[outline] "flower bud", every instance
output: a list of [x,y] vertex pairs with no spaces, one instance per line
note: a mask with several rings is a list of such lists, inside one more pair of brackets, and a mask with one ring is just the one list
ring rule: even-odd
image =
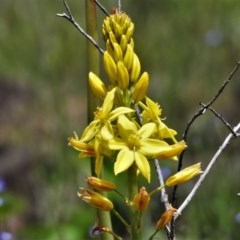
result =
[[146,187],[142,187],[139,192],[139,193],[136,194],[133,201],[135,208],[136,206],[137,211],[145,211],[147,209],[150,198],[148,193],[145,188]]
[[129,72],[131,69],[133,64],[134,52],[134,51],[131,45],[129,44],[127,44],[126,49],[125,55],[124,56],[123,61]]
[[133,59],[131,72],[130,74],[130,78],[131,82],[136,82],[138,80],[141,70],[141,66],[138,56],[134,53]]
[[123,90],[124,90],[128,87],[129,83],[129,75],[127,69],[122,61],[119,61],[117,64],[117,74],[118,78],[117,79],[119,87]]
[[80,188],[78,194],[77,192],[78,196],[79,197],[84,201],[88,203],[90,205],[104,211],[109,211],[113,209],[113,204],[109,199],[98,193],[91,190],[86,189],[84,188]]
[[204,171],[201,171],[201,163],[197,163],[197,164],[192,165],[180,171],[167,179],[165,183],[166,186],[174,186],[180,184],[189,180],[198,175],[202,173]]
[[119,44],[118,43],[114,43],[112,44],[113,48],[113,56],[116,63],[121,60],[123,59],[123,53],[121,48]]
[[91,89],[93,92],[99,99],[104,100],[105,97],[107,93],[107,90],[104,83],[103,83],[97,75],[91,72],[89,74],[89,82]]
[[87,182],[89,185],[90,186],[96,190],[103,191],[110,191],[116,189],[116,185],[113,183],[103,179],[101,179],[94,177],[88,177],[87,180]]
[[106,51],[105,50],[103,58],[104,62],[104,66],[110,80],[114,85],[116,84],[117,72],[117,68],[116,64],[113,59],[111,55]]
[[161,217],[158,221],[156,225],[156,229],[158,229],[159,230],[163,228],[171,221],[174,214],[175,213],[177,212],[177,209],[173,208],[170,204],[170,208],[163,213]]
[[147,72],[144,72],[138,81],[135,85],[133,90],[132,97],[135,102],[138,102],[142,100],[146,95],[147,89],[148,89],[149,81],[149,76]]

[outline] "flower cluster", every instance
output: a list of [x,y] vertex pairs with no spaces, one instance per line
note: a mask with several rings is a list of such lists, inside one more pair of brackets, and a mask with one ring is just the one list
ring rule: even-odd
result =
[[[121,12],[118,12],[104,19],[102,30],[104,39],[106,44],[106,50],[103,56],[104,66],[110,82],[107,86],[96,74],[89,72],[89,84],[94,94],[103,102],[102,106],[97,108],[94,114],[94,119],[85,129],[80,139],[76,136],[69,139],[69,144],[73,147],[81,152],[80,157],[95,156],[95,172],[97,176],[100,176],[104,157],[110,158],[114,158],[114,173],[117,174],[126,171],[130,166],[134,165],[143,176],[150,182],[150,167],[149,162],[153,159],[170,159],[177,160],[176,156],[187,147],[183,141],[179,142],[175,139],[176,131],[172,129],[168,128],[161,117],[162,110],[158,104],[146,96],[149,83],[149,76],[147,72],[141,73],[141,67],[139,59],[134,50],[134,42],[132,37],[134,29],[134,24],[126,14]],[[141,109],[141,113],[136,112]]]
[[[90,177],[87,181],[91,188],[100,191],[116,191],[115,184],[99,178],[104,166],[104,161],[109,160],[113,163],[113,171],[115,175],[127,171],[131,168],[135,169],[136,176],[139,172],[149,183],[151,179],[151,173],[150,162],[154,159],[160,160],[164,159],[177,160],[177,157],[186,147],[185,141],[176,141],[176,131],[168,127],[164,122],[161,106],[147,96],[147,92],[149,84],[149,74],[146,72],[142,72],[139,59],[134,49],[134,43],[133,39],[134,25],[130,18],[124,12],[117,12],[107,17],[103,22],[102,31],[103,36],[106,46],[106,50],[103,55],[103,59],[104,67],[108,77],[108,84],[93,72],[89,72],[89,84],[91,89],[98,99],[102,101],[102,105],[95,110],[94,115],[94,119],[85,129],[80,137],[76,136],[69,138],[69,144],[80,152],[80,158],[89,157],[95,158],[95,173],[97,177]],[[79,197],[93,206],[109,212],[114,208],[112,202],[102,195],[91,190],[81,188],[78,193]],[[136,211],[141,212],[146,210],[150,200],[150,196],[143,186],[138,193],[136,192],[134,197],[128,201],[124,201],[130,206],[135,205]],[[165,186],[172,186],[188,180],[201,173],[199,164],[197,167],[191,168],[187,171],[174,176],[167,180]],[[171,209],[165,215],[170,217],[166,217],[157,224],[157,229],[163,228],[175,211]]]

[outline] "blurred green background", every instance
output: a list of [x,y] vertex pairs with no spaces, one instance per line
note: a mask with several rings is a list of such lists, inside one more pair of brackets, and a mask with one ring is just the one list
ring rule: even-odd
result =
[[[0,6],[0,102],[1,106],[0,119],[0,240],[24,239],[67,240],[90,239],[89,230],[94,224],[96,220],[94,209],[89,208],[77,198],[76,193],[79,186],[85,186],[84,180],[89,174],[89,161],[78,159],[77,152],[67,146],[67,139],[75,130],[79,135],[87,123],[86,81],[87,77],[86,62],[86,39],[65,19],[56,17],[56,13],[61,13],[65,11],[61,0],[54,1],[40,0],[2,0]],[[142,64],[142,69],[148,71],[151,78],[149,96],[160,103],[168,125],[178,131],[180,139],[188,121],[199,108],[199,101],[206,102],[214,96],[222,83],[226,79],[240,57],[240,0],[205,0],[199,1],[181,0],[144,0],[138,1],[122,0],[122,7],[131,17],[135,25],[135,48]],[[240,163],[239,140],[234,140],[216,164],[192,202],[183,213],[176,225],[178,239],[238,239],[240,235],[240,198],[236,196],[240,189]],[[218,148],[228,132],[224,126],[210,113],[206,113],[193,124],[188,140],[189,147],[184,160],[184,166],[201,161],[204,168]],[[235,75],[226,90],[214,106],[232,125],[236,124],[240,118],[240,70]],[[75,19],[85,28],[85,1],[68,0]],[[156,222],[162,213],[159,207],[159,195],[150,207],[152,211],[145,223],[147,233],[151,233]],[[182,202],[193,185],[192,181],[179,187],[177,197],[178,205]],[[162,162],[162,166],[168,172],[176,172],[176,163]],[[116,4],[115,0],[103,0],[103,4],[109,12]],[[118,176],[118,187],[124,191],[124,176]],[[99,9],[98,15],[100,27],[104,15]],[[151,190],[158,185],[153,174]]]

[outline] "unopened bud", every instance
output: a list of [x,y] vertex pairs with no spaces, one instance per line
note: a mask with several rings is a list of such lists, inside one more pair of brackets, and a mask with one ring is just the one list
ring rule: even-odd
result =
[[91,72],[89,74],[89,82],[91,89],[96,96],[100,99],[103,100],[105,97],[107,93],[107,90],[104,83],[103,83],[97,75]]
[[201,174],[204,171],[201,171],[201,163],[197,163],[197,164],[192,165],[180,171],[167,179],[165,183],[166,186],[174,186],[180,184],[189,180],[196,176]]
[[142,187],[139,192],[139,193],[136,194],[133,201],[134,205],[138,211],[145,211],[147,209],[149,202],[150,198],[148,193],[145,188],[146,187]]
[[113,183],[103,179],[101,179],[94,177],[88,177],[87,180],[87,182],[89,185],[90,186],[96,190],[103,191],[110,191],[116,189],[116,185]]
[[138,80],[141,70],[141,66],[138,56],[134,53],[132,65],[130,76],[130,77],[131,82],[136,82]]
[[103,58],[104,62],[104,66],[110,80],[114,85],[116,84],[117,72],[117,68],[116,64],[110,54],[106,51],[105,50]]
[[149,85],[149,76],[147,72],[144,72],[136,84],[135,83],[134,89],[132,95],[133,100],[136,102],[141,101],[146,95],[147,90]]
[[119,87],[123,90],[124,90],[128,87],[129,83],[129,75],[127,69],[122,61],[119,61],[117,64],[117,79]]

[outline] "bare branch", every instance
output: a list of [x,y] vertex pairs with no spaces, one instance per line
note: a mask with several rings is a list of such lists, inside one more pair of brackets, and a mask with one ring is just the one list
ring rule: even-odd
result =
[[104,53],[103,49],[100,48],[98,44],[91,36],[86,33],[80,25],[76,22],[74,18],[66,1],[64,0],[63,1],[63,3],[67,11],[67,15],[66,13],[62,13],[60,14],[61,13],[56,14],[57,16],[65,18],[73,24],[81,34],[83,34],[87,39],[88,40],[99,50],[99,52],[103,54]]
[[[226,121],[222,115],[215,111],[212,107],[208,107],[209,110],[219,119],[223,122],[223,123],[229,130],[233,135],[235,137],[237,137],[237,133],[234,132],[233,129],[230,124]],[[200,104],[200,105],[205,106],[205,104],[201,103]]]
[[[193,116],[188,122],[183,135],[183,141],[184,139],[187,143],[187,137],[190,129],[192,125],[196,120],[199,117],[204,114],[209,107],[216,101],[226,87],[237,71],[240,66],[240,61],[238,61],[234,68],[227,78],[220,87],[216,95],[206,104],[202,105],[202,106]],[[179,159],[178,167],[177,171],[180,171],[182,167],[183,158],[185,151],[184,151],[180,154]],[[172,204],[174,205],[176,200],[176,196],[177,186],[175,186],[173,190],[172,197]]]
[[121,0],[118,0],[118,11],[121,12]]
[[[201,184],[204,180],[210,171],[213,165],[216,161],[223,151],[227,146],[230,142],[234,135],[238,135],[236,133],[239,131],[240,127],[240,122],[233,128],[234,134],[230,133],[225,139],[224,141],[209,163],[203,174],[202,174],[197,182],[190,193],[179,208],[178,207],[178,212],[182,212],[192,199],[193,197],[196,193]],[[177,216],[176,215],[175,220],[179,217]]]
[[[159,186],[163,186],[164,185],[164,181],[160,165],[158,160],[156,159],[154,159],[154,164],[157,176],[159,182]],[[161,188],[161,202],[164,203],[165,207],[165,209],[168,209],[169,207],[168,195],[167,195],[164,187],[162,190]]]
[[96,0],[93,1],[96,3],[96,4],[103,12],[104,13],[108,16],[110,15],[100,2]]
[[195,113],[191,120],[187,123],[187,126],[185,130],[183,135],[183,139],[186,141],[189,130],[194,121],[200,116],[205,113],[206,110],[216,101],[228,84],[240,66],[240,60],[235,66],[231,73],[230,73],[228,77],[223,83],[219,89],[216,95],[206,104],[201,104],[202,106],[199,110],[199,111]]

